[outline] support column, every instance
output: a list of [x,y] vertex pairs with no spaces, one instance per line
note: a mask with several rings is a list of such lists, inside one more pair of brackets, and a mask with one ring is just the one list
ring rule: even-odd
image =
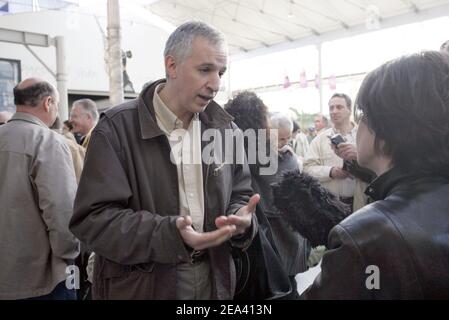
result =
[[59,94],[60,103],[59,104],[59,116],[61,121],[64,121],[68,119],[68,92],[67,85],[68,77],[66,69],[65,43],[65,39],[61,36],[55,37],[56,56],[57,64],[56,75],[57,87]]
[[124,101],[123,82],[123,75],[121,51],[121,36],[120,13],[119,0],[107,0],[108,18],[108,25],[107,29],[108,33],[108,63],[109,67],[110,99],[111,106],[118,105]]

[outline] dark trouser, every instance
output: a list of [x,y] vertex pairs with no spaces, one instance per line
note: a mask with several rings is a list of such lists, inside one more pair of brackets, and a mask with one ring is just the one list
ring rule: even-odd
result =
[[67,289],[65,281],[61,282],[61,284],[60,282],[50,294],[38,297],[34,297],[25,300],[76,300],[76,290],[74,289]]

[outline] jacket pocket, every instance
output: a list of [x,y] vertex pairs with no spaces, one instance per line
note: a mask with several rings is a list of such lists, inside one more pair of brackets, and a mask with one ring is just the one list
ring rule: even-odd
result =
[[155,262],[151,262],[149,263],[144,263],[136,265],[130,266],[130,271],[136,271],[146,273],[152,273],[154,269],[155,265]]
[[153,272],[155,266],[155,262],[145,263],[134,265],[122,265],[111,262],[105,262],[105,263],[101,277],[103,279],[108,279],[124,277],[125,276],[132,272],[149,273]]
[[102,298],[108,300],[130,300],[153,299],[157,298],[155,288],[155,264],[154,262],[128,266],[108,262],[103,271],[101,278]]

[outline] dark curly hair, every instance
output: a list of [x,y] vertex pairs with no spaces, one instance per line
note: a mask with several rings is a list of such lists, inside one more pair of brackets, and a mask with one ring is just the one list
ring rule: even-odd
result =
[[[268,109],[264,102],[254,93],[249,91],[245,91],[238,94],[235,98],[230,100],[224,107],[227,112],[234,117],[235,124],[243,131],[250,129],[256,130],[263,129],[267,130],[267,144],[265,147],[269,148],[269,143],[268,139],[269,135],[268,116]],[[256,164],[250,164],[250,169],[254,174],[255,170],[260,166],[257,162]],[[248,140],[245,138],[244,144],[246,152],[248,152]],[[257,141],[251,143],[256,143],[257,152],[259,149],[259,140],[257,135]]]
[[[267,130],[267,147],[269,142],[268,108],[260,98],[253,92],[247,91],[243,91],[236,96],[235,98],[228,101],[224,108],[228,113],[234,117],[235,124],[243,131],[245,131],[249,129],[258,130],[262,129]],[[248,142],[246,138],[244,144],[246,152],[248,152]],[[258,150],[259,146],[259,140],[257,135],[257,139],[255,142]],[[250,166],[251,170],[259,166],[256,163],[255,167]]]
[[225,106],[225,110],[234,117],[234,121],[238,127],[244,131],[248,129],[268,129],[268,110],[266,106],[262,100],[254,93],[249,91],[245,91],[240,93],[233,99],[229,100]]
[[449,55],[435,51],[428,51],[402,57],[387,63],[370,73],[363,82],[356,101],[357,109],[363,113],[362,119],[375,134],[375,150],[392,158],[393,165],[407,171],[425,173],[440,173],[449,170]]

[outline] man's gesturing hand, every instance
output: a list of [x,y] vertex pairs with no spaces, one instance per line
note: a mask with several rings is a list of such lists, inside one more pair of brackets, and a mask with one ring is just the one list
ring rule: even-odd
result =
[[217,246],[231,238],[236,230],[236,225],[225,225],[218,229],[210,232],[206,232],[202,233],[195,231],[192,227],[192,220],[190,216],[184,216],[186,217],[181,217],[176,220],[176,225],[179,231],[181,236],[186,244],[192,248],[196,250],[202,250],[208,248]]
[[246,229],[251,226],[252,217],[256,210],[256,206],[260,200],[260,195],[255,193],[250,199],[247,205],[239,209],[235,214],[227,216],[222,216],[217,218],[215,222],[217,227],[219,228],[223,227],[227,225],[233,225],[237,228],[233,235],[240,235],[245,233]]
[[251,226],[252,216],[256,209],[257,204],[261,197],[256,193],[249,201],[247,205],[239,209],[236,214],[228,216],[221,216],[217,218],[215,222],[218,229],[210,232],[201,233],[194,230],[192,226],[192,220],[190,216],[181,217],[176,220],[176,224],[182,238],[187,245],[196,250],[202,250],[208,248],[217,246],[228,240],[233,236],[243,234],[247,228]]

